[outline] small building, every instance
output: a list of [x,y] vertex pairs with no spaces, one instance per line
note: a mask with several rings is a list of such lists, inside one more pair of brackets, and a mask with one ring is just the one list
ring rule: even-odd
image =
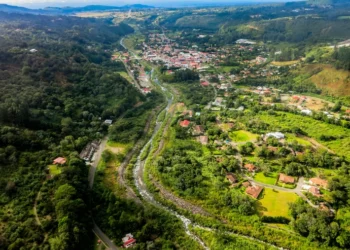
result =
[[183,116],[187,116],[186,115],[191,118],[192,118],[193,114],[193,111],[191,110],[185,110],[182,114]]
[[228,173],[227,172],[226,177],[231,184],[233,184],[237,182],[238,181],[236,176],[232,173]]
[[302,111],[301,109],[301,114],[307,115],[310,116],[312,115],[312,111],[308,109],[303,109]]
[[108,125],[112,125],[113,121],[114,120],[108,119],[107,118],[104,122],[104,124]]
[[249,186],[247,187],[245,192],[247,192],[245,193],[256,199],[258,198],[263,189],[263,187],[261,186],[254,185],[256,186]]
[[85,161],[91,161],[92,157],[99,147],[99,142],[97,141],[93,141],[85,146],[85,147],[81,152],[79,156],[81,156],[79,157]]
[[203,145],[207,145],[208,143],[208,136],[199,136],[198,138],[197,136],[197,140]]
[[205,87],[209,86],[209,83],[207,81],[203,81],[202,80],[201,85]]
[[279,181],[286,184],[294,184],[295,182],[295,181],[294,177],[290,176],[280,173],[279,177]]
[[32,53],[36,53],[37,51],[37,49],[30,49],[29,52]]
[[325,190],[328,186],[328,181],[326,180],[324,180],[320,178],[311,178],[309,181],[310,184],[313,185],[325,188]]
[[279,140],[284,139],[285,137],[285,135],[283,133],[279,132],[271,132],[266,134],[266,138],[273,137]]
[[246,188],[249,188],[247,187],[251,186],[250,182],[248,181],[246,181],[242,183],[242,186]]
[[203,126],[201,125],[196,125],[195,127],[194,125],[193,131],[193,135],[202,135],[204,132],[205,131]]
[[136,240],[134,239],[133,235],[129,233],[130,234],[126,234],[126,236],[122,238],[123,246],[125,248],[129,248],[136,244]]
[[190,125],[190,121],[188,120],[184,120],[180,122],[180,126],[186,128]]
[[149,88],[143,88],[142,91],[142,93],[147,94],[151,93],[151,89]]
[[254,172],[256,170],[256,166],[250,163],[246,164],[244,166],[245,170],[246,169],[250,172]]
[[315,187],[316,186],[311,186],[308,190],[311,194],[318,197],[322,195],[321,194],[319,188]]
[[62,157],[57,157],[59,158],[54,159],[53,164],[56,165],[62,165],[66,163],[66,158]]

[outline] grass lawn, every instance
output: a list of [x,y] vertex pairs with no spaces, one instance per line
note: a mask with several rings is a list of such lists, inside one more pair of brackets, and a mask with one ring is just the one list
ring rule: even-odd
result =
[[289,66],[295,64],[299,62],[300,61],[296,60],[294,61],[283,61],[285,62],[275,61],[271,62],[272,65],[277,66]]
[[262,183],[274,185],[276,182],[278,174],[276,173],[270,173],[269,176],[265,176],[262,172],[257,173],[254,177],[254,178],[257,182],[261,182]]
[[131,77],[128,75],[129,74],[123,71],[118,71],[117,73],[121,74],[120,75],[131,83],[132,83],[132,80]]
[[48,166],[50,174],[50,175],[55,176],[61,173],[61,171],[60,167],[59,167],[56,165],[50,165]]
[[317,176],[324,176],[328,177],[335,176],[337,172],[337,170],[330,169],[318,168],[311,168],[311,169],[316,175]]
[[281,216],[289,218],[288,209],[288,204],[294,202],[298,199],[298,196],[294,193],[285,192],[271,189],[267,188],[265,188],[261,197],[263,198],[259,199],[260,210],[263,215],[270,216]]
[[292,143],[293,141],[297,141],[298,144],[305,146],[312,146],[312,144],[308,141],[304,139],[300,138],[293,134],[286,134],[287,141],[288,143]]
[[240,131],[236,131],[232,132],[229,134],[231,139],[236,142],[244,142],[249,141],[256,140],[257,136],[257,135],[254,134],[244,130],[238,130]]

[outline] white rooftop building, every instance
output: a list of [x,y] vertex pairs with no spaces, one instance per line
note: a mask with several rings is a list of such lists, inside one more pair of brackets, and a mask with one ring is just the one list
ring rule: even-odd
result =
[[304,109],[300,111],[302,112],[300,113],[307,115],[312,115],[312,111],[308,109]]
[[283,133],[279,132],[271,132],[266,134],[266,138],[271,137],[273,137],[280,140],[280,139],[284,139],[285,137],[285,135]]

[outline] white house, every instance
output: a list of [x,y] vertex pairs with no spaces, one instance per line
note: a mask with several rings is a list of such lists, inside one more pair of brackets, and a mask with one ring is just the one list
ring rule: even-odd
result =
[[266,134],[266,138],[273,137],[279,140],[282,139],[286,138],[285,137],[285,135],[283,133],[279,132],[271,132]]
[[312,115],[312,111],[308,109],[305,109],[301,110],[301,113],[307,115],[311,116]]

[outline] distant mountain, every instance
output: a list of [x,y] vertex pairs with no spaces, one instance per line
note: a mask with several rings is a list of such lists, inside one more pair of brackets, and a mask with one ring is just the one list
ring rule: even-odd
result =
[[4,4],[0,4],[0,11],[11,13],[24,13],[39,14],[45,12],[45,11],[39,9],[33,10],[35,9],[30,9],[23,7],[15,6]]
[[139,4],[128,5],[122,6],[114,6],[94,5],[90,5],[82,7],[65,7],[61,8],[57,7],[49,7],[42,9],[30,9],[22,7],[8,5],[6,4],[0,4],[0,11],[11,13],[23,13],[36,14],[59,15],[67,15],[80,12],[106,11],[113,10],[118,10],[141,9],[148,9],[155,8],[152,6],[145,5]]

